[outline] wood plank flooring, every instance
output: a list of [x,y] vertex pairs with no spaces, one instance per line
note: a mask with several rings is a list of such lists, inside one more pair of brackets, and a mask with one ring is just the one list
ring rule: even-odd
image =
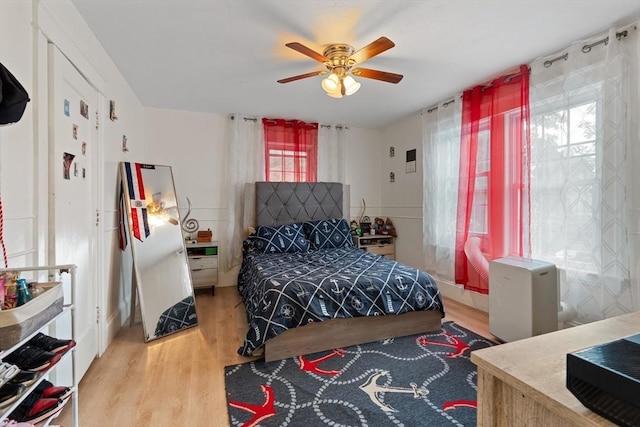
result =
[[[244,308],[235,287],[216,288],[215,298],[206,292],[196,293],[196,306],[199,322],[197,327],[148,343],[144,343],[141,323],[131,328],[126,324],[101,358],[94,361],[78,387],[80,427],[141,426],[167,427],[180,426],[228,426],[224,381],[224,366],[245,362],[251,359],[237,355],[237,349],[241,346],[247,326]],[[446,320],[451,320],[481,335],[491,338],[488,328],[488,314],[451,300],[445,299]],[[69,404],[54,423],[71,427],[71,409]]]

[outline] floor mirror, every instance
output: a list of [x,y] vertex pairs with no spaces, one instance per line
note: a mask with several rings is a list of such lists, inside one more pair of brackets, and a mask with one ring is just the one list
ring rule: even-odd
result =
[[120,162],[121,204],[124,216],[127,220],[126,233],[123,237],[130,242],[133,259],[132,295],[132,320],[134,312],[136,289],[138,298],[145,338],[146,342],[197,325],[194,295],[181,228],[181,224],[171,166],[138,163]]

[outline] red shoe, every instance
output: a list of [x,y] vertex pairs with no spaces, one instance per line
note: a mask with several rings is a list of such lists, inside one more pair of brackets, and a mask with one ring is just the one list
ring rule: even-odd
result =
[[54,398],[58,399],[63,400],[70,396],[72,392],[69,387],[59,386],[50,386],[43,390],[42,398]]
[[23,421],[30,422],[34,424],[44,420],[48,418],[59,411],[62,402],[60,400],[53,398],[42,398],[36,401],[24,418],[20,419],[16,417],[19,421]]

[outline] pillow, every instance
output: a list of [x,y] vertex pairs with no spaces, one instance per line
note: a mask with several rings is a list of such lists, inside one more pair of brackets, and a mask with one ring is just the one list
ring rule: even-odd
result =
[[351,229],[349,223],[343,218],[339,219],[335,219],[318,220],[304,223],[304,228],[313,249],[323,249],[349,247],[353,247],[354,245],[351,233]]
[[258,226],[254,234],[250,235],[248,239],[248,246],[252,247],[253,252],[264,253],[304,252],[309,250],[310,245],[304,233],[302,224],[289,224],[278,226]]

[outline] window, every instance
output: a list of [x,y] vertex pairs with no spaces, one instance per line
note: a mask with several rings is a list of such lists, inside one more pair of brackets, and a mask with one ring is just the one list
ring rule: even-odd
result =
[[279,119],[263,119],[265,142],[265,175],[267,181],[306,182],[315,182],[317,178],[317,139],[318,127],[317,123],[307,123],[295,120],[290,121]]
[[[267,171],[267,181],[274,181],[301,182],[307,181],[307,161],[308,153],[306,152],[272,148],[269,148],[268,155],[269,164]],[[270,144],[270,147],[276,146],[278,144]]]
[[470,235],[474,235],[484,240],[488,231],[488,183],[490,167],[490,152],[489,147],[490,133],[488,127],[488,120],[483,120],[480,126],[480,130],[478,134],[478,142],[474,193],[471,219],[469,231]]
[[565,267],[585,272],[596,272],[593,254],[598,252],[599,238],[598,211],[600,207],[600,182],[597,165],[598,155],[598,103],[593,99],[582,99],[571,105],[551,109],[534,116],[532,120],[532,156],[536,160],[531,170],[532,193],[532,240],[532,251],[535,256],[561,264]]

